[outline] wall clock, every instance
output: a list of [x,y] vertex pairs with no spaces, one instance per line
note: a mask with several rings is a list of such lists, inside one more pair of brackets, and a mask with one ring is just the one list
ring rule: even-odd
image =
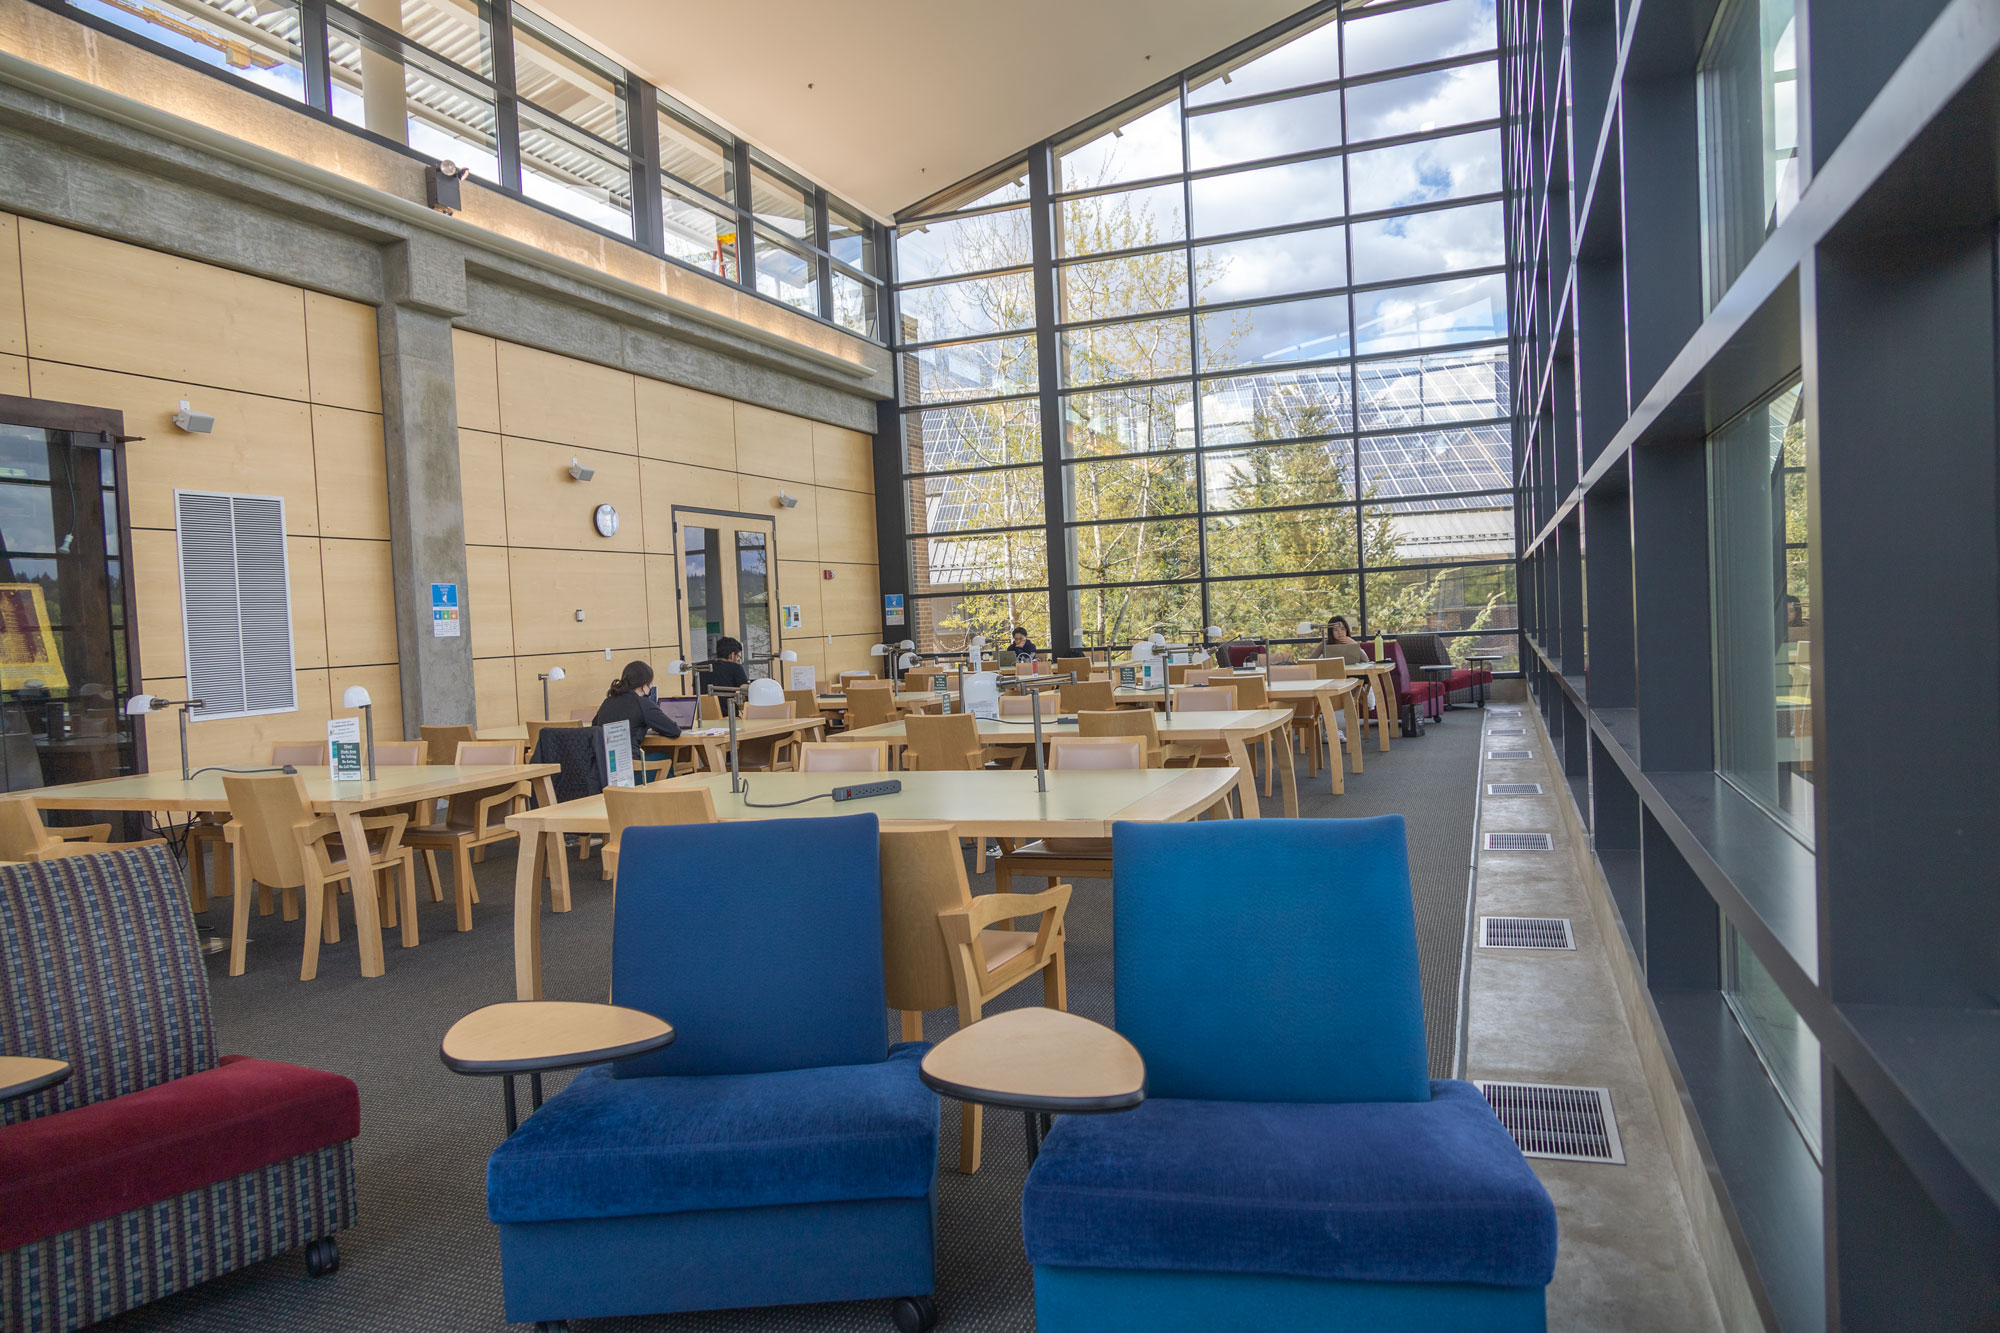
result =
[[594,512],[594,524],[597,532],[607,539],[617,534],[619,524],[619,514],[613,505],[607,503],[598,505]]

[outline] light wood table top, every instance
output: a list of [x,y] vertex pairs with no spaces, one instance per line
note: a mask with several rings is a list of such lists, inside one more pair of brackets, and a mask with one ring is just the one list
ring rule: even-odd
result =
[[[334,781],[326,766],[298,766],[310,802],[316,809],[373,809],[549,776],[559,772],[559,765],[521,765],[499,766],[378,766],[376,780]],[[158,771],[40,789],[33,794],[37,808],[61,810],[122,810],[170,812],[223,812],[230,808],[221,772],[200,773],[185,782],[176,774]]]
[[[655,733],[647,735],[643,743],[646,749],[678,749],[709,748],[718,743],[726,750],[729,737],[729,727],[726,719],[720,722],[705,720],[690,728],[684,728],[679,737],[668,737]],[[807,718],[775,718],[739,719],[737,726],[738,742],[795,734],[803,731],[824,729],[827,720],[820,715]]]
[[670,1044],[676,1035],[671,1025],[651,1014],[617,1005],[558,1001],[502,1002],[476,1010],[456,1022],[441,1042],[440,1057],[451,1070],[464,1074],[520,1074],[571,1068],[645,1054]]
[[19,1056],[0,1056],[0,1101],[12,1100],[37,1093],[66,1081],[74,1070],[69,1062],[57,1059]]
[[[1192,819],[1218,804],[1240,775],[1235,767],[1049,772],[1047,793],[1038,792],[1033,770],[899,773],[900,793],[843,803],[815,799],[796,806],[747,805],[743,795],[731,795],[728,774],[698,774],[666,780],[673,785],[707,787],[721,820],[816,818],[873,813],[890,829],[912,824],[949,823],[959,836],[1031,839],[1053,836],[1105,838],[1117,821],[1174,822]],[[541,997],[540,944],[542,881],[547,877],[559,902],[567,896],[567,863],[562,850],[566,833],[608,833],[603,797],[599,794],[511,816],[506,823],[524,839],[516,869],[514,908],[516,986],[519,1000]],[[875,775],[846,772],[782,772],[749,774],[747,797],[763,804],[821,795]]]
[[1063,1010],[1028,1006],[993,1014],[943,1039],[924,1056],[919,1069],[922,1081],[938,1093],[981,1104],[1052,1113],[1101,1113],[1131,1109],[1145,1099],[1146,1067],[1136,1048],[1113,1029]]

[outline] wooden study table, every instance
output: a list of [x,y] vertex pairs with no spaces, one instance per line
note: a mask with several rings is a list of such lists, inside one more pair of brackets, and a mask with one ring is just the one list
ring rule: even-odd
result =
[[[1347,666],[1348,679],[1360,678],[1367,682],[1373,691],[1378,750],[1386,753],[1390,748],[1390,727],[1398,711],[1393,683],[1394,662],[1371,660],[1358,665],[1352,663]],[[1357,754],[1356,772],[1360,771]]]
[[[1344,793],[1336,712],[1344,715],[1347,724],[1348,752],[1354,772],[1362,772],[1359,697],[1366,683],[1357,678],[1344,679],[1282,680],[1267,681],[1266,694],[1272,703],[1290,704],[1310,699],[1316,700],[1324,728],[1329,738],[1330,761],[1330,790],[1336,795]],[[1164,701],[1162,688],[1118,687],[1112,693],[1116,704],[1147,704],[1161,709]],[[1173,718],[1177,721],[1183,715],[1177,708]],[[1175,685],[1176,690],[1200,687]],[[1227,679],[1212,683],[1228,685]],[[1160,721],[1164,733],[1165,717]]]
[[[649,755],[665,753],[676,758],[683,752],[699,755],[710,773],[726,773],[728,769],[729,729],[726,719],[721,723],[705,720],[695,727],[684,728],[680,737],[671,738],[649,733],[642,746]],[[747,741],[788,737],[801,742],[817,738],[828,723],[823,714],[807,718],[762,718],[737,721],[738,746]]]
[[1128,1040],[1111,1028],[1063,1010],[1029,1006],[993,1014],[955,1032],[933,1047],[920,1063],[920,1079],[935,1092],[967,1102],[1026,1111],[1029,1160],[1037,1155],[1052,1114],[1101,1114],[1131,1110],[1145,1099],[1146,1075],[1144,1060]]
[[[334,781],[325,765],[298,767],[312,809],[335,816],[345,848],[367,847],[361,816],[371,811],[399,809],[468,792],[532,781],[536,799],[543,807],[555,804],[552,777],[560,770],[556,764],[500,766],[381,766],[375,780]],[[169,773],[138,774],[41,789],[32,794],[35,807],[45,810],[128,811],[188,814],[230,810],[222,773],[210,771],[186,780]],[[352,892],[362,976],[377,977],[385,970],[378,905],[374,892]],[[242,974],[242,959],[232,956],[230,976]]]
[[[701,774],[666,780],[674,786],[706,786],[721,820],[808,818],[874,813],[888,829],[914,824],[949,823],[957,836],[1030,840],[1046,837],[1108,838],[1116,821],[1175,822],[1192,819],[1216,805],[1240,776],[1233,767],[1049,772],[1047,793],[1038,792],[1033,771],[915,772],[899,775],[904,790],[896,794],[841,803],[823,799],[777,809],[747,805],[743,795],[732,795],[727,774]],[[546,872],[562,895],[567,893],[567,866],[562,852],[565,834],[608,834],[604,801],[600,794],[511,816],[506,823],[520,835],[514,902],[516,988],[518,1000],[541,999],[541,884]],[[747,796],[757,802],[779,802],[823,794],[869,776],[850,772],[749,774]]]
[[[893,695],[896,706],[906,711],[925,712],[940,708],[942,698],[956,699],[956,690],[948,691],[942,696],[936,691],[913,691],[895,690]],[[843,714],[848,705],[844,693],[822,693],[816,697],[821,713],[829,716]]]
[[[1248,746],[1267,736],[1273,737],[1274,766],[1281,776],[1286,817],[1298,817],[1299,809],[1294,757],[1288,737],[1283,734],[1294,716],[1288,707],[1218,712],[1177,712],[1171,719],[1159,718],[1155,724],[1162,744],[1222,741],[1228,747],[1231,762],[1239,769],[1238,789],[1245,818],[1259,816],[1254,776]],[[1032,746],[1035,742],[1035,728],[1031,718],[980,719],[975,720],[980,743],[989,746]],[[895,748],[906,743],[906,726],[900,721],[838,733],[832,738],[835,742],[873,744],[884,752],[884,771]],[[1045,717],[1041,728],[1043,740],[1080,735],[1079,723]],[[1026,763],[1023,771],[1032,771],[1033,763]]]

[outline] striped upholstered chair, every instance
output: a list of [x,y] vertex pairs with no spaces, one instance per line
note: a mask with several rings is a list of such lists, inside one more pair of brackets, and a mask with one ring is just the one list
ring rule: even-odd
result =
[[333,1234],[354,1224],[357,1209],[351,1145],[359,1129],[359,1093],[346,1077],[286,1064],[217,1054],[205,974],[177,865],[162,844],[0,869],[0,1055],[59,1058],[74,1066],[65,1083],[0,1104],[0,1329],[65,1333],[288,1250],[307,1247],[307,1270],[317,1277],[338,1266]]

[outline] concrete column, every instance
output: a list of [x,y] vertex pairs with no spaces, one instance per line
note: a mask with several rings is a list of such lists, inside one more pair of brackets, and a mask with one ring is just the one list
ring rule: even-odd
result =
[[[415,736],[421,724],[470,724],[476,721],[457,433],[452,320],[465,309],[463,256],[444,243],[417,239],[384,250],[385,302],[379,309],[378,326],[394,590],[405,736]],[[438,638],[433,632],[431,584],[455,584],[461,609],[459,636]]]

